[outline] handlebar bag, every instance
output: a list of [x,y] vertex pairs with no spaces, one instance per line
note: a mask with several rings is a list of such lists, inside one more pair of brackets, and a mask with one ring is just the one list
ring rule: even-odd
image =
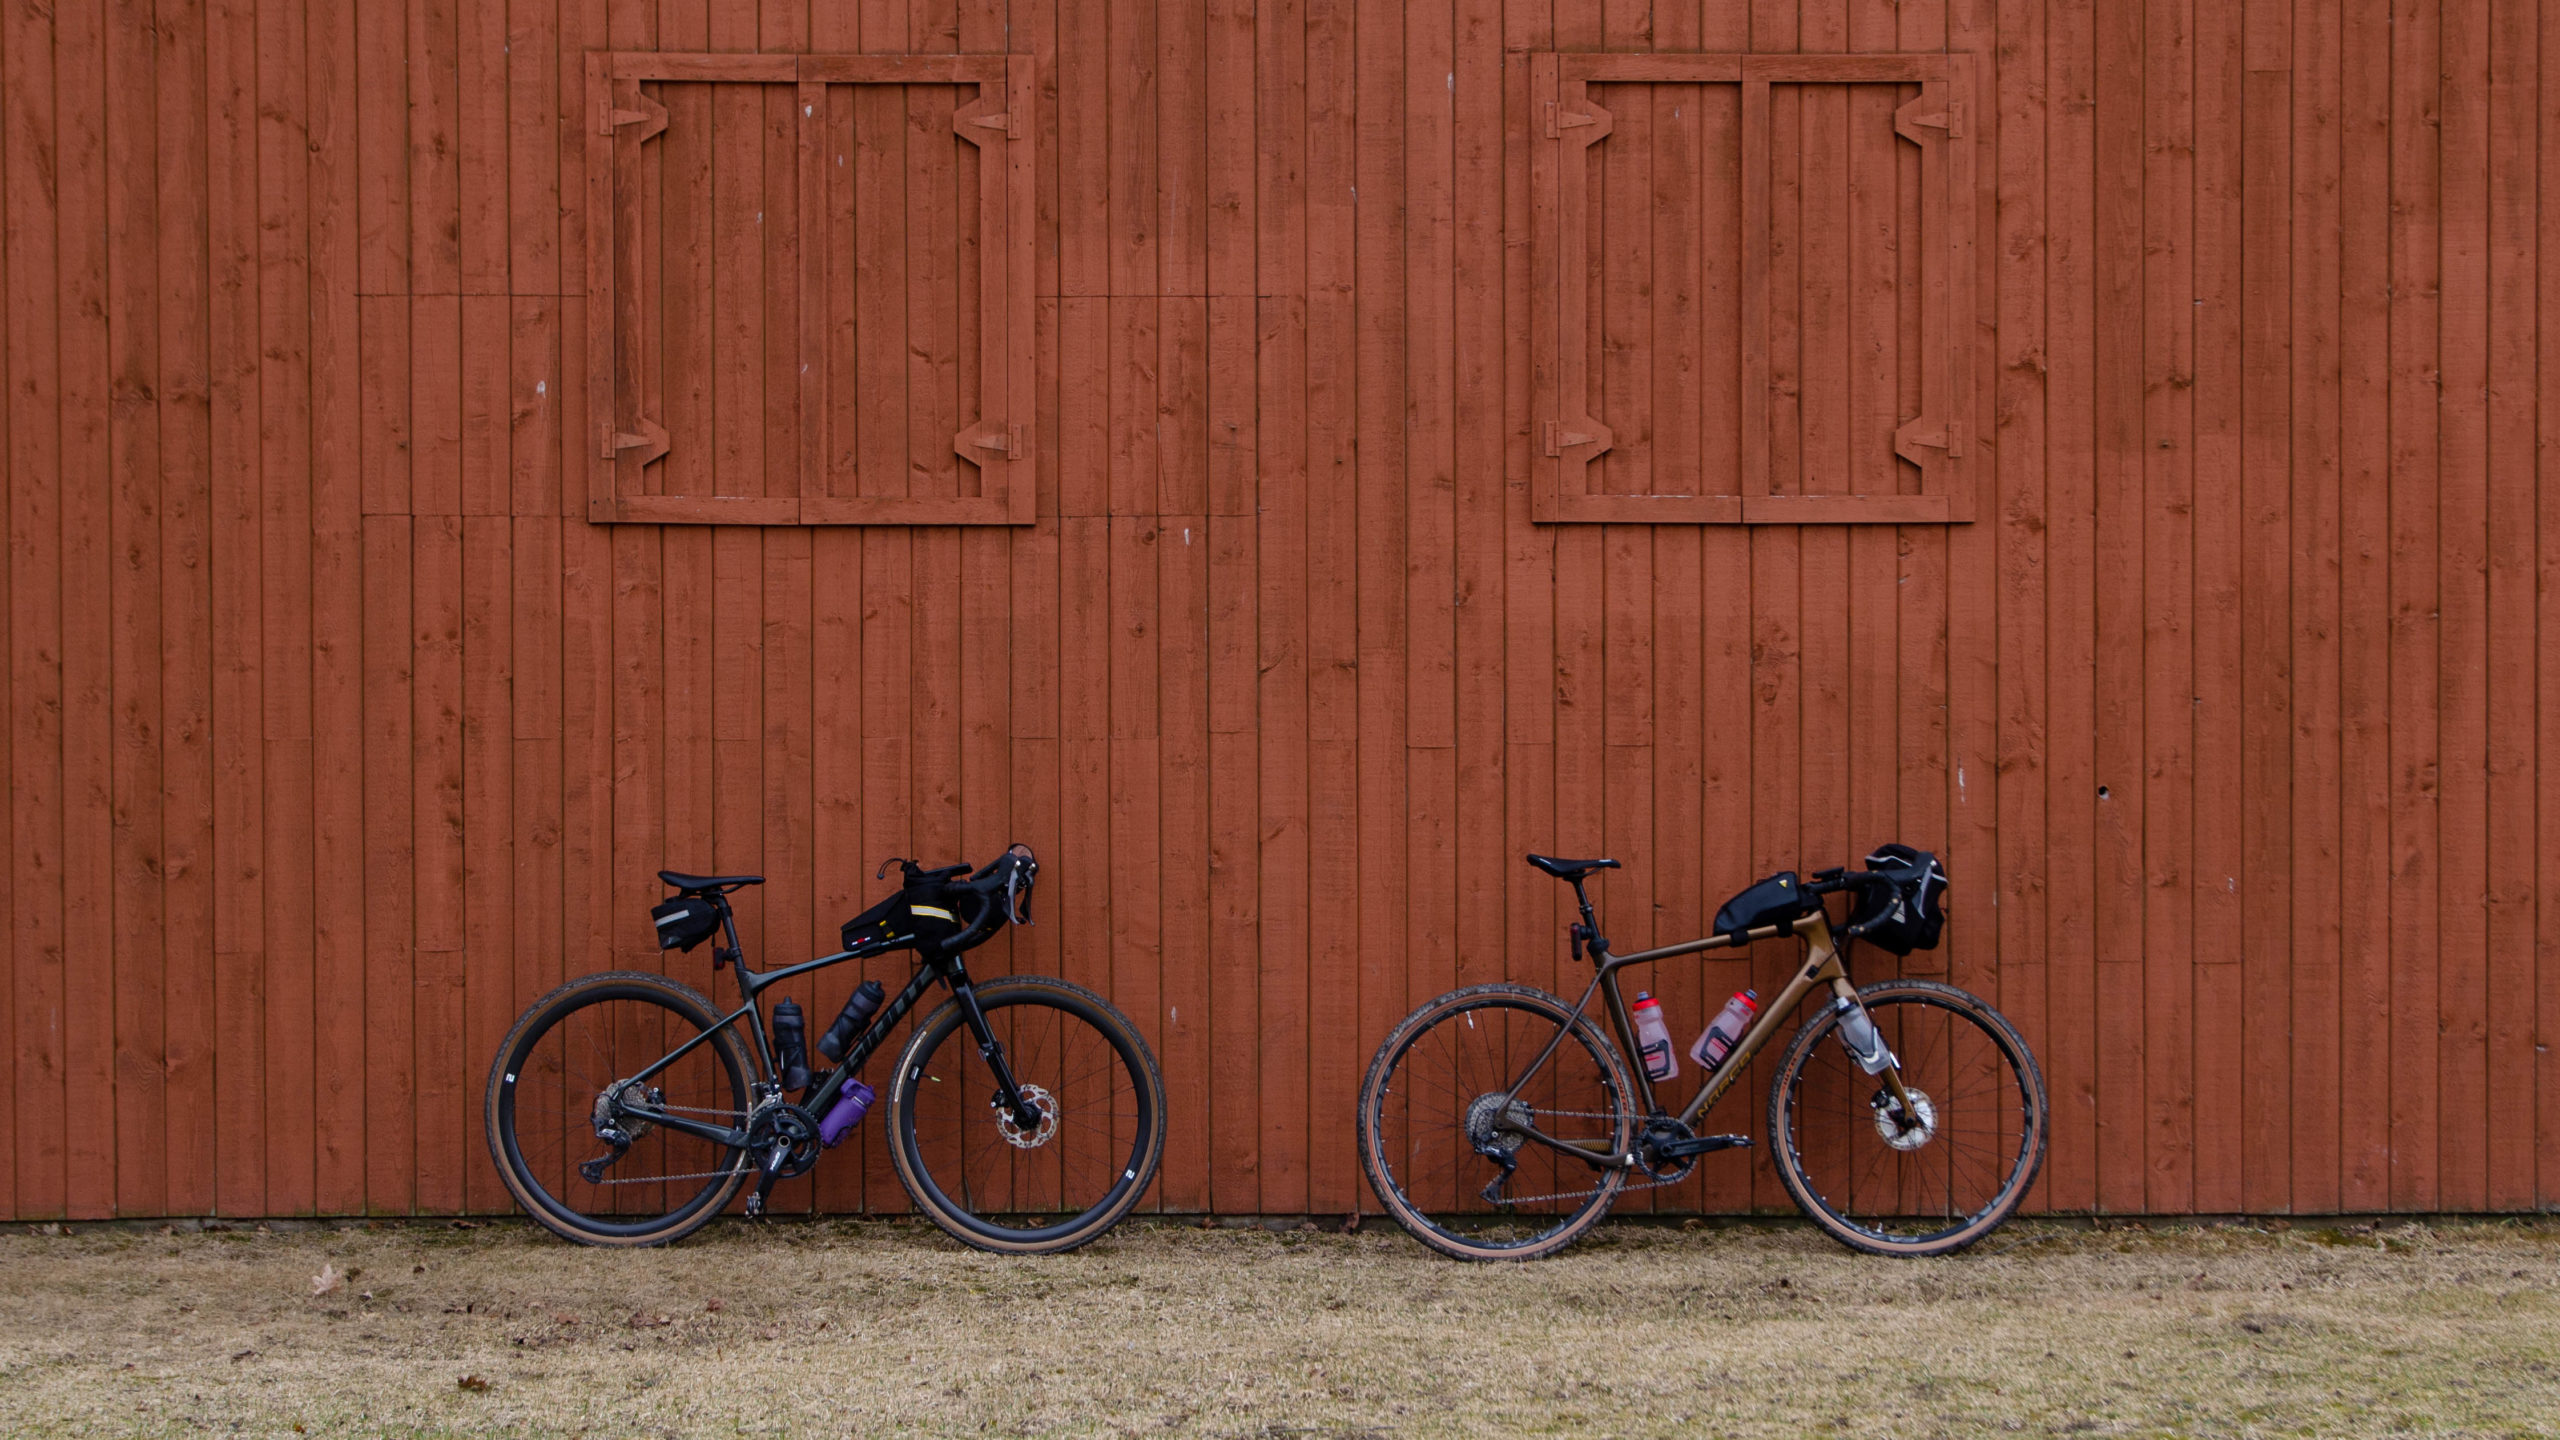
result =
[[1865,869],[1890,879],[1891,885],[1866,887],[1851,920],[1863,939],[1891,953],[1905,956],[1915,949],[1934,949],[1938,945],[1945,919],[1944,900],[1950,880],[1935,854],[1899,844],[1886,844],[1865,857]]
[[1729,899],[1719,911],[1713,927],[1719,935],[1738,936],[1742,931],[1771,925],[1786,925],[1808,912],[1813,903],[1804,894],[1796,872],[1784,871],[1753,884]]
[[963,899],[940,884],[908,885],[844,924],[840,936],[844,950],[854,950],[873,943],[914,937],[920,948],[930,949],[953,937],[963,927]]

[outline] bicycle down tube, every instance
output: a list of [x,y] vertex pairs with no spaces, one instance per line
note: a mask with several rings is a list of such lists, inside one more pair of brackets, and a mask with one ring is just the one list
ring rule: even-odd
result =
[[[1718,935],[1620,956],[1604,952],[1572,1014],[1579,1021],[1597,993],[1605,993],[1611,1026],[1624,1053],[1634,1055],[1640,1050],[1631,1018],[1616,980],[1616,972],[1626,967],[1794,935],[1803,935],[1811,953],[1688,1104],[1673,1118],[1690,1127],[1736,1083],[1758,1051],[1776,1036],[1780,1025],[1815,987],[1828,981],[1836,997],[1856,1004],[1856,990],[1847,975],[1826,914],[1818,909],[1786,926],[1762,926],[1734,935]],[[1522,1132],[1553,1149],[1569,1151],[1599,1166],[1628,1169],[1636,1158],[1549,1136],[1531,1124]],[[1516,1096],[1554,1055],[1570,1028],[1563,1025],[1508,1087]],[[1646,1116],[1662,1114],[1649,1073],[1640,1064],[1631,1068]],[[1889,1066],[1882,1078],[1899,1103],[1909,1104],[1896,1066]]]

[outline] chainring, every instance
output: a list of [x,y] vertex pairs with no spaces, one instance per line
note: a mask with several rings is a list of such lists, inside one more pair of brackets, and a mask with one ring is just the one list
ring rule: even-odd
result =
[[1661,1153],[1662,1146],[1694,1138],[1694,1131],[1679,1119],[1658,1117],[1648,1122],[1640,1138],[1637,1153],[1641,1168],[1658,1182],[1673,1183],[1686,1178],[1696,1167],[1698,1156],[1665,1157]]
[[784,1147],[781,1163],[772,1170],[777,1178],[794,1178],[814,1167],[822,1151],[818,1136],[818,1121],[803,1106],[777,1099],[760,1106],[748,1120],[746,1149],[752,1161],[761,1168],[777,1144]]

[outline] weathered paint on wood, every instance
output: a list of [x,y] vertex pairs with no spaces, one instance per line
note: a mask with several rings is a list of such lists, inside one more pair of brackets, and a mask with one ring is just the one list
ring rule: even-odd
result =
[[[1896,965],[1991,994],[2031,1035],[2055,1095],[2054,1150],[2034,1203],[2060,1211],[2523,1209],[2560,1204],[2560,906],[2539,820],[2560,806],[2558,479],[2560,316],[2556,24],[2526,0],[2217,6],[2186,1],[1059,0],[557,0],[265,0],[178,7],[67,0],[0,19],[0,566],[7,885],[0,888],[0,1216],[416,1212],[494,1206],[476,1099],[495,1036],[549,985],[612,964],[716,977],[648,946],[657,866],[764,870],[747,941],[773,958],[811,953],[876,892],[880,857],[1041,850],[1040,922],[985,958],[1105,988],[1150,1031],[1175,1101],[1162,1208],[1339,1213],[1363,1206],[1347,1103],[1378,1034],[1425,994],[1496,977],[1568,988],[1556,891],[1518,852],[1610,850],[1609,929],[1625,946],[1689,932],[1760,869],[1835,864],[1888,837],[1939,848],[1958,881],[1949,948]],[[876,1137],[781,1199],[828,1211],[901,1205]],[[1781,963],[1772,953],[1679,967],[1648,981],[1685,1025]],[[1755,1155],[1644,1198],[1665,1210],[1783,1205]],[[836,974],[799,997],[827,1014],[860,976]]]

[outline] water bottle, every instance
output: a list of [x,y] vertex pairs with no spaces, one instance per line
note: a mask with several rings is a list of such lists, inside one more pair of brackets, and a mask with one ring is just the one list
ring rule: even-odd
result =
[[850,996],[838,1016],[818,1042],[818,1051],[831,1063],[841,1062],[885,998],[885,990],[877,980],[866,980]]
[[1748,1029],[1756,1010],[1756,990],[1745,989],[1735,993],[1689,1049],[1690,1057],[1707,1073],[1713,1073],[1724,1061]]
[[805,1022],[803,1012],[793,999],[786,997],[777,1002],[770,1025],[774,1062],[780,1073],[780,1083],[786,1092],[796,1093],[807,1088],[811,1078],[806,1065]]
[[1639,1053],[1648,1077],[1657,1083],[1676,1076],[1678,1069],[1672,1043],[1658,1002],[1646,992],[1640,990],[1632,1011],[1639,1043]]
[[1877,1074],[1896,1061],[1863,1006],[1843,998],[1834,1002],[1839,1038],[1852,1059],[1869,1075]]
[[848,1079],[834,1104],[820,1121],[819,1139],[823,1147],[833,1149],[865,1116],[876,1097],[871,1088],[859,1079]]

